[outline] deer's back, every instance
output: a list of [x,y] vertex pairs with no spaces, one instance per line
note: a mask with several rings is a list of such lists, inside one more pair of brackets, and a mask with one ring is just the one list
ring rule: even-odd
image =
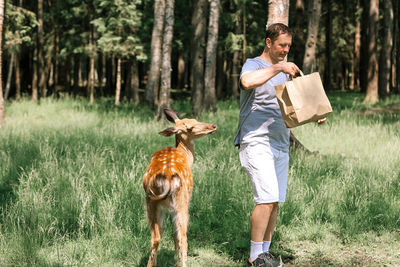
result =
[[166,182],[170,183],[172,189],[173,185],[173,181],[178,177],[180,181],[179,186],[184,186],[190,193],[193,185],[192,174],[187,161],[186,154],[182,151],[174,147],[166,147],[156,152],[152,155],[150,163],[145,173],[143,183],[144,187],[151,187],[155,180],[162,179]]

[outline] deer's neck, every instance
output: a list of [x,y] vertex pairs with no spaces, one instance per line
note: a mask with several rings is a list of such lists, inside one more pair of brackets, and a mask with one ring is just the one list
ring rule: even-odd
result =
[[194,144],[193,140],[183,140],[185,139],[178,137],[180,136],[176,136],[176,145],[177,149],[181,150],[185,153],[187,157],[187,161],[190,168],[192,167],[194,159]]

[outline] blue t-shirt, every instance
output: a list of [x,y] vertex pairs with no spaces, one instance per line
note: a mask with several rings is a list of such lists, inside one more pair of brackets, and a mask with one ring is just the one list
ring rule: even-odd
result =
[[[262,143],[270,146],[276,149],[287,152],[289,151],[289,142],[290,132],[284,123],[277,99],[274,86],[282,84],[288,80],[288,76],[281,72],[273,77],[261,86],[248,90],[240,89],[240,110],[238,130],[234,142],[236,146],[243,144],[256,143]],[[255,58],[247,59],[241,70],[240,78],[246,73],[273,65],[260,57]]]

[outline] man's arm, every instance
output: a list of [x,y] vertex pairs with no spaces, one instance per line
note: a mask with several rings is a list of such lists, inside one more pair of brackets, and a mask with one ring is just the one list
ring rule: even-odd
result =
[[276,64],[275,64],[265,68],[249,72],[244,74],[241,78],[241,84],[243,89],[247,90],[255,88],[263,84],[276,75],[281,72],[291,75],[293,77],[301,71],[294,63],[290,62],[281,62]]

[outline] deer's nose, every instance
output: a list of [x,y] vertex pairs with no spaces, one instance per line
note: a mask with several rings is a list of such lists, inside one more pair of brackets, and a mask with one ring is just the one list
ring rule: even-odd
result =
[[212,124],[212,128],[216,130],[217,129],[217,125],[216,124]]

